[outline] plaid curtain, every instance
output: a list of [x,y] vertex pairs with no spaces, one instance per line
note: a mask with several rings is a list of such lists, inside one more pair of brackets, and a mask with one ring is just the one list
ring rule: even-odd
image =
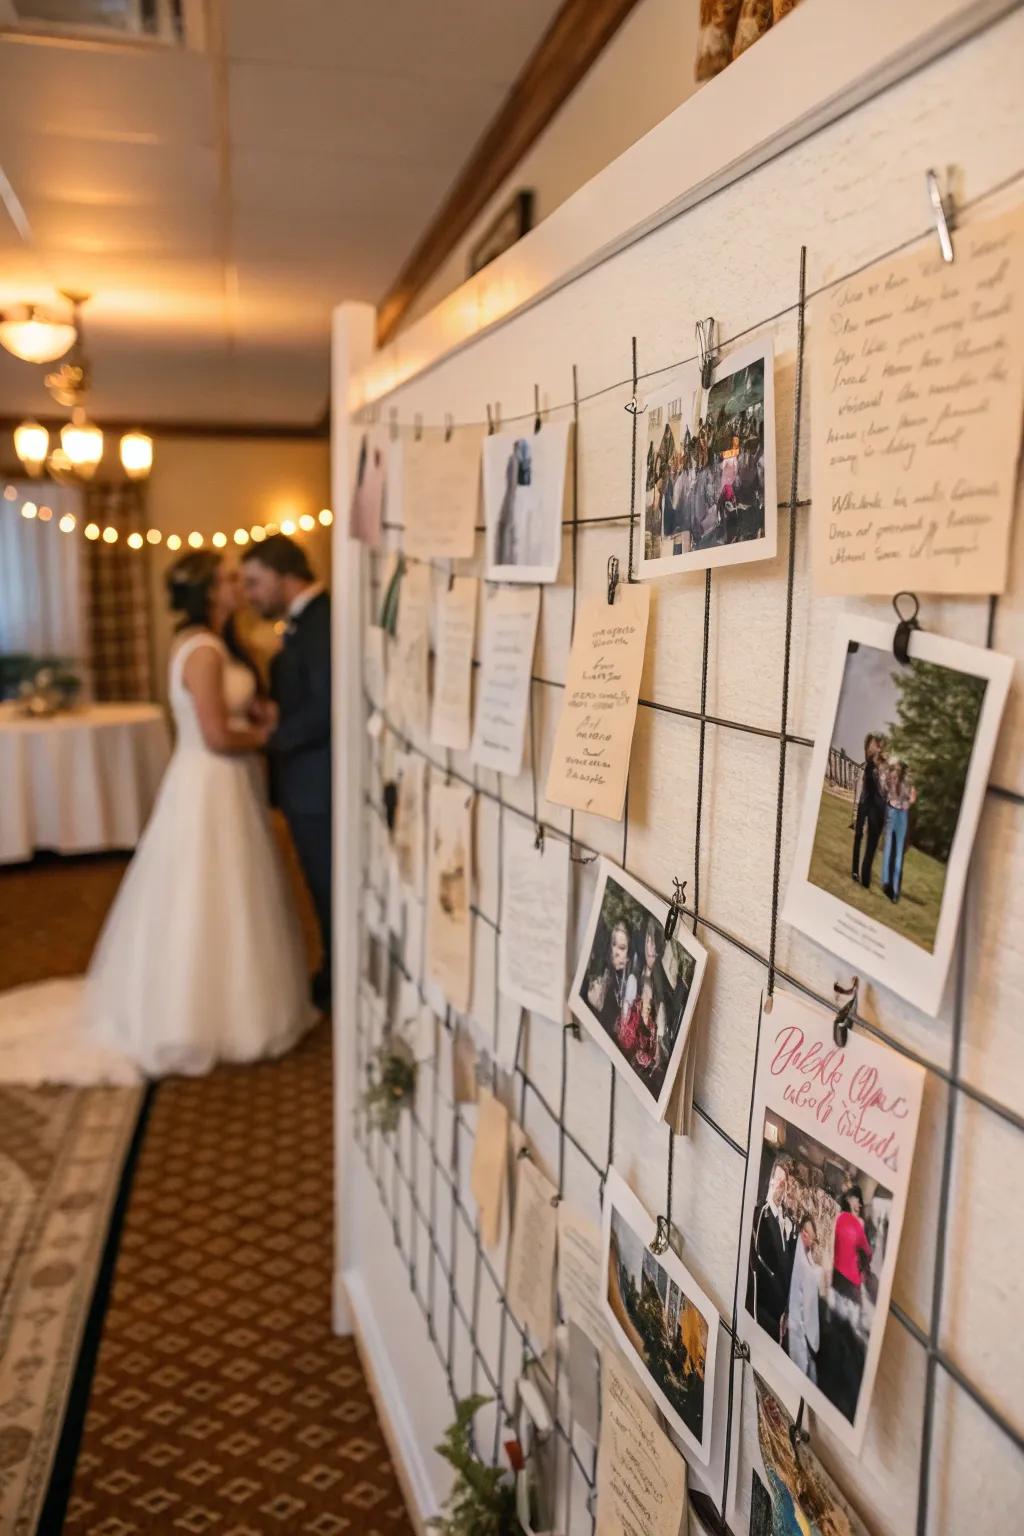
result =
[[133,483],[88,485],[85,492],[85,517],[103,527],[114,526],[118,533],[117,543],[109,544],[100,539],[87,544],[87,629],[94,698],[103,701],[137,701],[153,699],[152,639],[148,581],[148,548],[133,551],[126,543],[131,532],[146,533],[144,487]]

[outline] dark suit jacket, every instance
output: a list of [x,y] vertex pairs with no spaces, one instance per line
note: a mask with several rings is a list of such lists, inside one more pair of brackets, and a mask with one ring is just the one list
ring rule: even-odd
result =
[[290,622],[282,648],[271,665],[271,695],[280,712],[278,728],[268,742],[271,765],[272,797],[286,815],[329,815],[331,803],[331,639],[330,598],[321,592]]
[[779,1321],[788,1307],[789,1289],[795,1250],[794,1232],[787,1241],[770,1207],[765,1203],[755,1213],[751,1242],[746,1309],[756,1316],[758,1323],[778,1341]]

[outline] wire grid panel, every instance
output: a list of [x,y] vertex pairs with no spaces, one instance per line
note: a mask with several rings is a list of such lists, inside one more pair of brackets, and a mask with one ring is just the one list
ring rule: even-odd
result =
[[[993,83],[993,60],[1023,35],[1018,15],[689,214],[396,394],[397,430],[411,433],[413,418],[480,422],[498,395],[529,420],[535,382],[548,419],[576,415],[574,513],[566,522],[559,583],[544,589],[532,687],[526,772],[511,782],[418,739],[406,742],[476,792],[473,1032],[495,1044],[505,1023],[496,989],[502,828],[510,816],[540,821],[549,836],[571,837],[575,853],[572,924],[578,942],[594,886],[587,855],[603,851],[668,900],[674,876],[688,880],[688,913],[711,957],[698,1012],[700,1039],[692,1136],[675,1141],[621,1090],[600,1051],[537,1016],[525,1015],[515,1047],[515,1073],[492,1078],[565,1198],[597,1217],[604,1173],[613,1159],[652,1212],[671,1211],[688,1264],[718,1306],[725,1331],[735,1326],[741,1205],[761,994],[772,980],[831,1005],[835,980],[849,980],[838,961],[777,922],[778,876],[788,873],[835,604],[813,598],[808,580],[808,394],[799,411],[800,245],[807,244],[807,292],[924,232],[919,194],[928,157],[968,164],[977,195],[1001,186],[1020,197],[1020,127],[998,153],[978,123],[1009,112],[1009,96]],[[929,1068],[893,1302],[864,1450],[856,1460],[814,1423],[813,1443],[875,1532],[962,1531],[985,1510],[997,1518],[1024,1494],[1024,1360],[1012,1294],[1021,1241],[1005,1220],[1006,1196],[1024,1173],[1022,1050],[1012,1019],[1024,985],[1020,882],[1024,851],[1020,707],[1015,691],[1002,732],[970,881],[959,952],[939,1019],[927,1018],[881,987],[870,988],[867,1027]],[[577,594],[603,588],[610,554],[626,569],[634,420],[624,412],[634,371],[624,314],[637,328],[640,397],[693,355],[694,280],[700,274],[699,313],[720,316],[727,349],[744,334],[769,330],[775,343],[780,535],[776,560],[656,583],[624,822],[571,814],[543,798]],[[498,1456],[528,1341],[504,1301],[504,1249],[482,1249],[468,1179],[475,1111],[452,1105],[447,1064],[456,1019],[447,1017],[437,1065],[421,1068],[416,1107],[393,1138],[360,1127],[363,1235],[358,1262],[373,1293],[397,1298],[396,1265],[413,1304],[381,1317],[427,1446],[439,1437],[455,1399],[477,1389],[496,1398],[477,1426],[480,1454]],[[1024,564],[1018,539],[1010,590],[998,603],[927,599],[921,614],[927,628],[1020,654],[1024,632]],[[558,1380],[550,1383],[558,1398],[559,1505],[567,1534],[592,1530],[593,1449],[574,1427]],[[749,1365],[735,1363],[736,1391],[715,1410],[737,1415],[735,1529],[745,1530],[755,1429]],[[366,890],[385,900],[379,766],[367,744],[364,789]],[[411,974],[408,930],[392,937],[388,962],[395,982]],[[360,1010],[356,1065],[360,1073],[381,1018]],[[379,557],[366,561],[365,620],[378,604]],[[423,1338],[429,1346],[436,1391],[423,1380]],[[888,604],[857,602],[858,611],[886,613]],[[402,528],[388,526],[387,543],[400,548]]]

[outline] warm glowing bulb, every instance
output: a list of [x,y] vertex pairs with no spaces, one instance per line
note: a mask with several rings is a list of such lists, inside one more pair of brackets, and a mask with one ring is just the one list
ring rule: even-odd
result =
[[146,534],[146,539],[149,544],[154,545],[160,544],[162,537],[160,530],[151,527]]
[[3,498],[8,501],[14,501],[17,497],[17,491],[15,486],[8,484],[5,488],[3,494]]
[[134,431],[121,436],[120,445],[120,456],[122,465],[127,475],[134,480],[145,478],[151,472],[153,461],[153,441],[146,433]]
[[21,515],[25,518],[31,520],[37,517],[38,508],[34,502],[30,501],[26,501],[21,508]]
[[266,531],[262,525],[258,524],[253,524],[250,530],[250,536],[253,541],[257,543],[264,541],[267,536]]
[[307,532],[313,530],[316,526],[316,520],[311,514],[303,514],[298,521],[298,525],[301,530]]
[[27,421],[20,424],[15,430],[13,436],[15,451],[18,457],[30,472],[34,474],[41,470],[47,456],[49,445],[49,431],[37,422]]
[[270,521],[265,526],[265,533],[268,538],[275,535],[280,531],[277,523]]
[[178,551],[181,547],[182,541],[179,535],[172,534],[167,537],[166,546],[170,551]]
[[76,525],[76,521],[75,516],[69,513],[63,515],[60,519],[58,524],[59,530],[66,533],[74,531]]
[[333,512],[328,508],[323,508],[318,515],[318,519],[321,525],[328,528],[333,522]]
[[287,536],[291,536],[295,534],[296,530],[296,523],[290,519],[282,520],[280,527],[283,534]]
[[233,537],[236,544],[241,546],[246,545],[249,541],[250,536],[247,530],[243,528],[239,528],[235,530]]
[[136,550],[142,548],[144,544],[144,540],[142,534],[138,532],[133,532],[128,537],[127,542],[129,547]]
[[40,521],[47,522],[51,520],[53,515],[52,508],[47,505],[40,505],[38,513]]
[[191,548],[196,549],[202,547],[204,540],[202,534],[197,531],[193,531],[189,533],[187,542]]
[[214,547],[219,548],[224,548],[227,543],[227,536],[221,531],[217,531],[212,535],[211,542]]
[[101,531],[97,523],[91,522],[84,529],[84,534],[87,539],[94,541],[99,539]]
[[103,433],[98,427],[88,422],[81,408],[75,408],[71,421],[61,429],[61,446],[72,466],[87,478],[94,472],[102,457],[103,451]]
[[116,527],[109,525],[103,529],[102,535],[103,541],[109,544],[113,544],[117,542],[118,534]]

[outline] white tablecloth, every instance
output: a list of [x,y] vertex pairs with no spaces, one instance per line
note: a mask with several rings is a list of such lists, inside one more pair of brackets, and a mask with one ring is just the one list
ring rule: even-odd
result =
[[68,853],[134,848],[151,810],[170,753],[170,736],[164,712],[156,704],[98,704],[46,719],[29,719],[8,705],[0,706],[0,864],[30,859],[36,848]]

